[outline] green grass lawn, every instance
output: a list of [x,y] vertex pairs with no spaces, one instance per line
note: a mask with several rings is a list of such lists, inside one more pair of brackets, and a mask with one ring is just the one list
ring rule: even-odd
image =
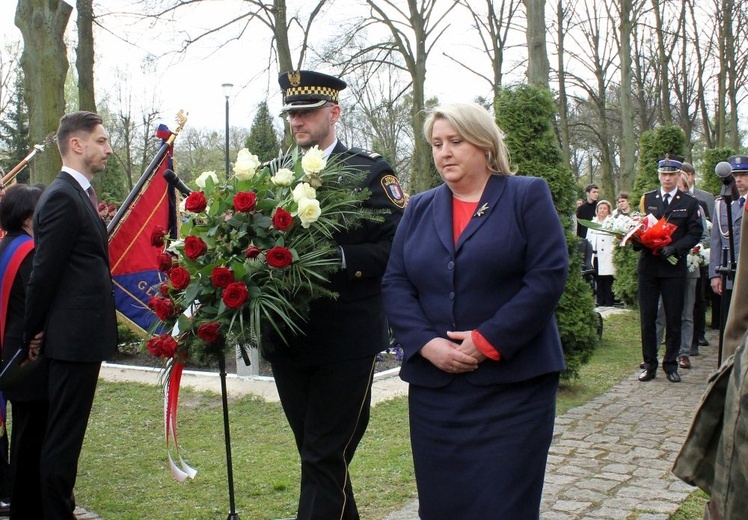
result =
[[[76,495],[78,503],[106,519],[179,519],[192,520],[225,518],[229,511],[221,403],[219,395],[182,389],[179,413],[179,435],[183,458],[199,471],[195,479],[180,483],[172,479],[166,456],[163,431],[163,403],[159,388],[129,383],[100,382],[79,467]],[[297,500],[299,463],[293,439],[279,404],[245,396],[230,402],[231,435],[237,512],[244,520],[265,519],[293,516]],[[350,469],[362,519],[380,519],[417,497],[409,448],[406,399],[401,397],[378,405],[373,409],[371,423]],[[635,371],[640,358],[638,317],[631,312],[606,317],[603,342],[577,380],[562,384],[558,405],[560,414],[604,392]],[[681,520],[700,519],[705,498],[696,496],[689,510],[672,517]]]

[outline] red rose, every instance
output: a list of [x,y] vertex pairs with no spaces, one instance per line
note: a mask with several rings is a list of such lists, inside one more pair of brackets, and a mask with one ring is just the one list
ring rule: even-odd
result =
[[158,226],[152,230],[151,237],[150,236],[151,245],[155,247],[160,247],[164,246],[164,239],[166,232],[162,227]]
[[197,330],[197,336],[201,339],[208,343],[212,343],[216,341],[220,336],[219,332],[220,326],[217,322],[210,322],[209,323],[205,323],[199,326]]
[[181,290],[186,288],[189,284],[191,280],[190,275],[188,270],[182,267],[178,266],[172,269],[169,273],[169,277],[173,288],[176,290]]
[[207,202],[203,192],[192,191],[185,201],[185,210],[192,212],[197,213],[201,212],[205,210],[207,206]]
[[163,283],[162,283],[159,288],[159,290],[160,294],[164,296],[168,296],[168,294],[169,288],[167,284]]
[[173,301],[171,299],[160,296],[154,296],[149,299],[148,304],[149,308],[151,308],[159,319],[163,321],[167,320],[175,315],[175,309]]
[[235,282],[228,285],[222,294],[222,298],[226,306],[233,309],[239,308],[244,304],[248,297],[248,291],[244,283],[239,282]]
[[281,208],[276,208],[275,212],[272,218],[273,226],[277,229],[281,231],[286,231],[292,226],[293,222],[293,218],[291,214],[285,210]]
[[266,256],[267,264],[275,268],[284,268],[290,266],[293,261],[293,257],[291,251],[284,247],[276,246],[267,251]]
[[234,207],[237,211],[242,212],[250,212],[255,209],[256,201],[256,197],[255,193],[251,192],[240,192],[235,195],[233,201]]
[[234,273],[228,268],[221,266],[219,266],[214,268],[210,276],[212,284],[216,287],[225,289],[227,286],[235,281]]
[[258,247],[253,245],[251,246],[250,246],[246,249],[245,254],[246,258],[254,259],[255,258],[263,251]]
[[155,356],[160,357],[173,358],[176,354],[179,345],[173,337],[167,334],[163,334],[149,339],[146,344],[148,350]]
[[204,254],[207,250],[207,246],[205,242],[200,238],[195,236],[190,235],[185,238],[184,244],[184,248],[185,254],[189,259],[194,260]]
[[172,256],[167,253],[160,253],[158,256],[158,267],[160,271],[164,272],[168,272],[172,268],[173,260]]

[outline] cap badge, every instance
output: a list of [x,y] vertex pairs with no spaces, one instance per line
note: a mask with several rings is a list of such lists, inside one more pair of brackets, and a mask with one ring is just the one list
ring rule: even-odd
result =
[[289,71],[287,74],[290,83],[292,87],[297,87],[300,85],[301,81],[301,72],[299,71]]

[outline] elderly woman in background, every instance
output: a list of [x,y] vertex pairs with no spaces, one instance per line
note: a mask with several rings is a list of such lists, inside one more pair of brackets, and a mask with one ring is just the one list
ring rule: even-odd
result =
[[[614,296],[612,288],[615,274],[615,268],[613,260],[614,249],[618,240],[612,235],[590,229],[587,235],[587,239],[592,246],[593,254],[593,263],[595,270],[596,292],[596,302],[598,306],[614,306]],[[601,224],[612,217],[612,205],[606,200],[600,200],[597,205],[593,222]]]
[[567,244],[547,183],[539,178],[513,176],[501,131],[487,110],[474,104],[451,104],[434,108],[424,124],[424,134],[431,146],[434,162],[444,184],[412,197],[396,233],[383,285],[385,307],[393,332],[405,351],[400,376],[409,383],[409,410],[412,448],[422,520],[538,519],[547,455],[552,436],[559,374],[565,367],[554,311],[564,289],[568,267]]
[[[47,424],[48,400],[47,369],[45,360],[41,359],[33,368],[26,368],[31,372],[14,386],[4,390],[5,397],[12,403],[11,470],[12,492],[10,510],[10,519],[43,519],[40,474],[40,451]],[[26,290],[32,267],[34,252],[32,217],[42,191],[42,187],[17,184],[8,188],[0,203],[0,225],[7,234],[0,242],[0,282],[2,286],[2,300],[0,304],[0,319],[2,323],[2,362],[7,363],[22,345]],[[33,361],[38,357],[39,344],[32,343],[28,357]]]

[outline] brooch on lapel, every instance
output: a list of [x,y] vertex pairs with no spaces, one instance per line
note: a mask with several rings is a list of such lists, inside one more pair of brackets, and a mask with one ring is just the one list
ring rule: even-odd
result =
[[484,203],[476,212],[474,216],[481,217],[482,217],[489,207],[487,203]]

